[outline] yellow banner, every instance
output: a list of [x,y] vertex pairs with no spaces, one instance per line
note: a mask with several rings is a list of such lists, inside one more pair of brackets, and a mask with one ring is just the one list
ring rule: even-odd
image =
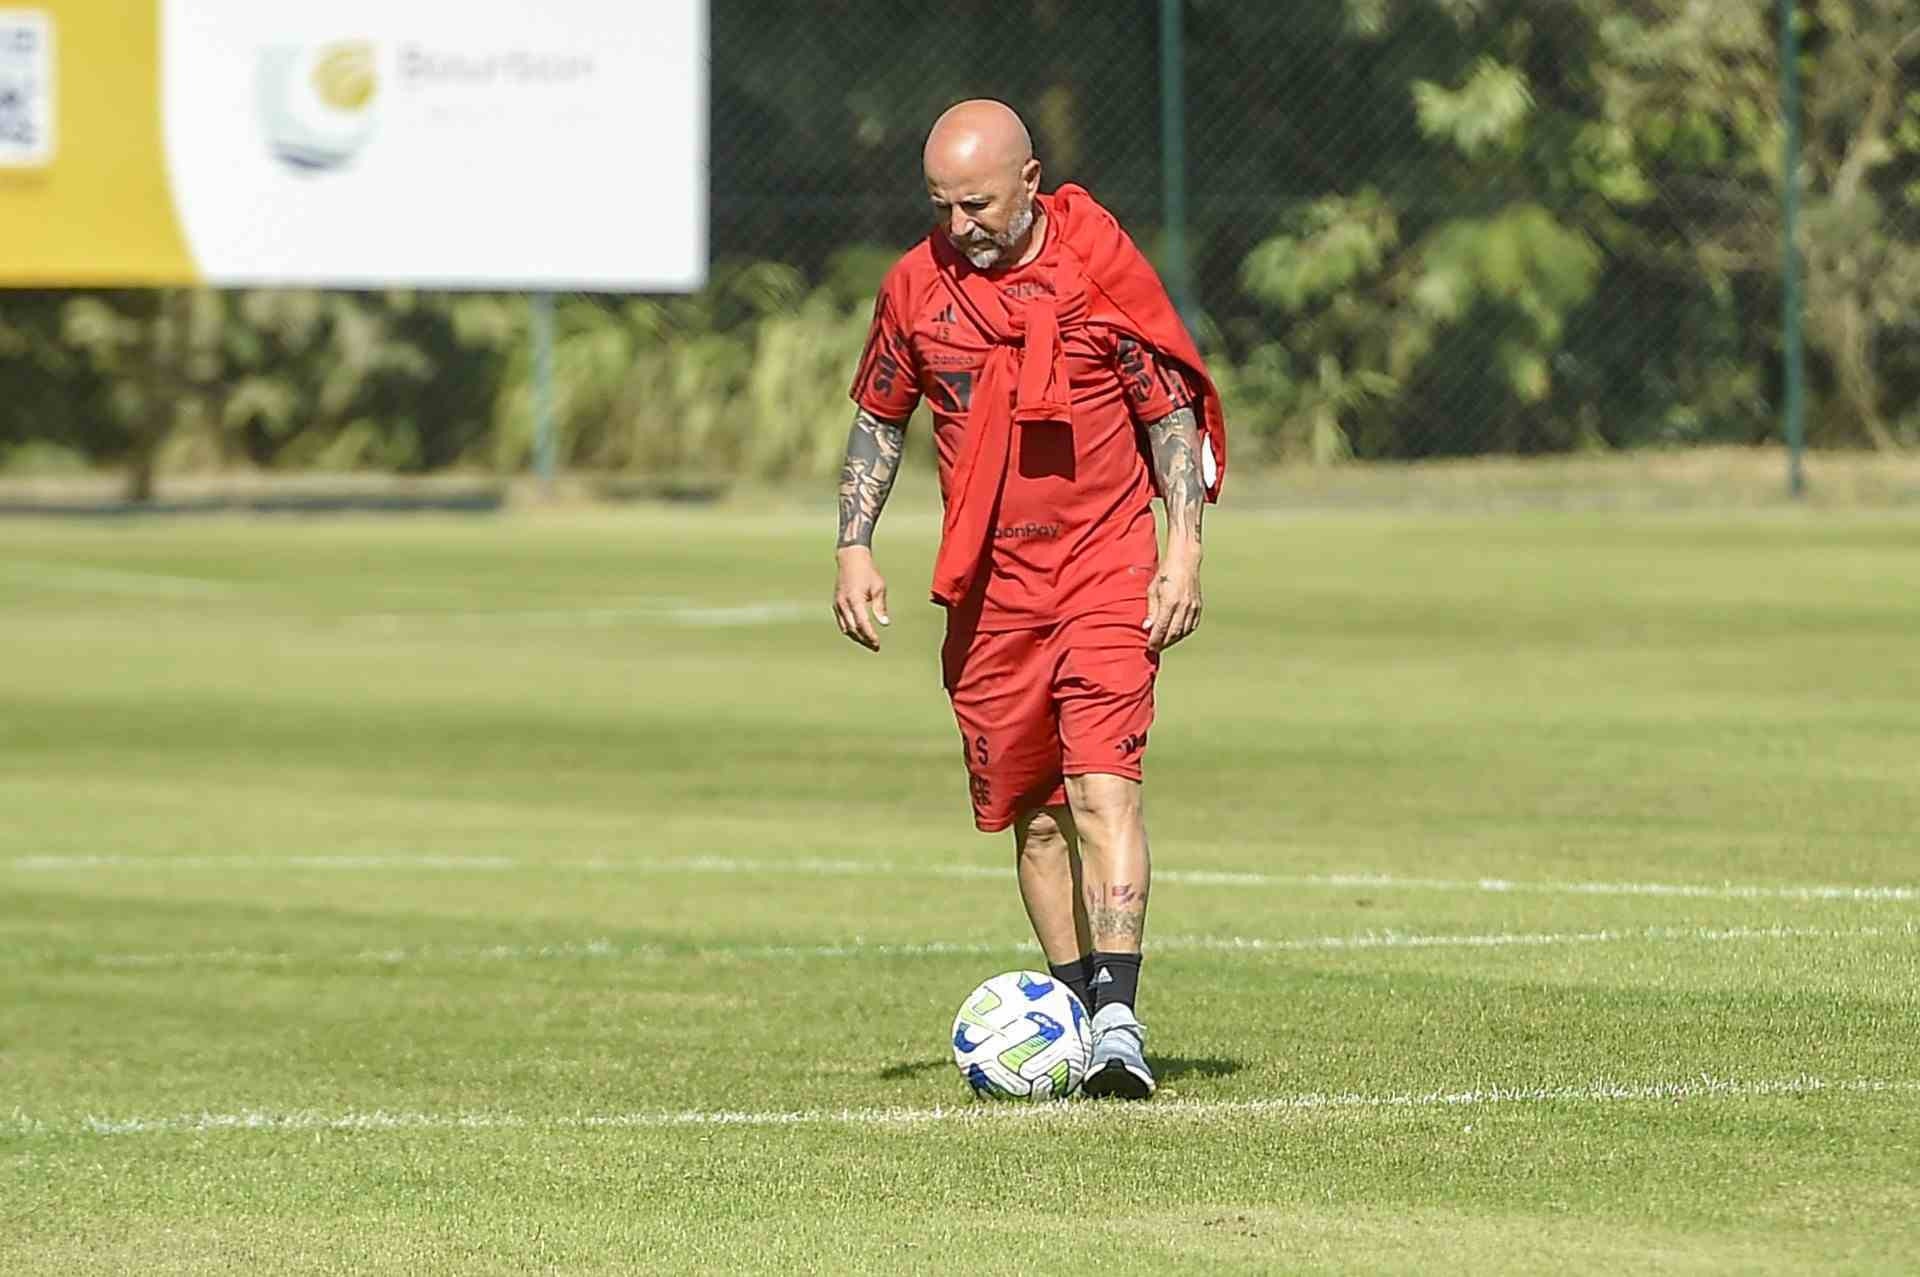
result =
[[[160,285],[199,282],[177,215],[167,170],[160,104],[160,21],[158,0],[42,0],[34,4],[0,7],[0,34],[44,28],[51,37],[42,64],[52,70],[46,118],[21,120],[16,127],[44,129],[49,136],[42,156],[0,165],[0,286]],[[24,52],[9,61],[14,77],[24,80],[34,72]]]

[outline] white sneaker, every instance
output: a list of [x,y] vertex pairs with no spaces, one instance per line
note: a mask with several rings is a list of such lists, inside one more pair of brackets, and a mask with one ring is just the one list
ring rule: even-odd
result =
[[1092,1098],[1114,1097],[1133,1100],[1148,1099],[1157,1086],[1143,1055],[1145,1029],[1128,1005],[1115,1003],[1101,1007],[1092,1020],[1093,1048],[1088,1072],[1080,1089]]

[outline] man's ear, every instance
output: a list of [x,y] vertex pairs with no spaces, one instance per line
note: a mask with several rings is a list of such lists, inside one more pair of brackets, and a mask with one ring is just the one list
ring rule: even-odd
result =
[[1041,174],[1041,164],[1037,158],[1031,158],[1023,166],[1021,172],[1022,180],[1030,197],[1037,193]]

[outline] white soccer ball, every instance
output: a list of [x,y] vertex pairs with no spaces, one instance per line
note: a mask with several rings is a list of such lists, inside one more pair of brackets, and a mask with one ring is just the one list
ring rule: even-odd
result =
[[981,984],[964,1000],[955,1019],[952,1038],[956,1068],[976,1095],[988,1099],[1040,1100],[1064,1098],[1077,1088],[1088,1070],[1092,1048],[1089,1016],[1073,991],[1049,976],[1029,971],[1014,971],[997,975]]

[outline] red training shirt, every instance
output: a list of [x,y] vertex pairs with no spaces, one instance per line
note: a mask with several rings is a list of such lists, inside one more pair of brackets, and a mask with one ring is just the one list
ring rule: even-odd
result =
[[[985,564],[972,594],[951,619],[983,632],[1039,627],[1111,605],[1145,599],[1158,559],[1158,538],[1151,506],[1155,486],[1139,424],[1150,423],[1194,402],[1192,390],[1178,365],[1160,360],[1153,348],[1105,325],[1077,324],[1061,332],[1070,379],[1072,422],[1017,426]],[[952,471],[966,433],[973,386],[993,344],[938,283],[931,246],[924,240],[896,263],[883,283],[863,365],[870,371],[853,395],[858,406],[882,420],[905,421],[925,395],[933,413],[942,497],[950,496]],[[1057,247],[1050,238],[1039,257],[1025,266],[986,274],[1015,308],[1036,295],[1053,295]]]

